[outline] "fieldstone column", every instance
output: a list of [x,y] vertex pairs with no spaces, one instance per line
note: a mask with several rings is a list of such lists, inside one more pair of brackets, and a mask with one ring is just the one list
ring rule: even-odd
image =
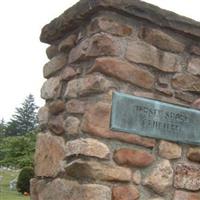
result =
[[183,200],[200,199],[200,147],[176,144],[168,141],[160,141],[153,138],[147,138],[128,133],[111,131],[109,127],[112,98],[112,92],[118,91],[133,95],[145,97],[182,105],[191,105],[200,95],[200,27],[199,23],[140,1],[124,0],[82,0],[45,26],[42,30],[40,41],[50,44],[46,52],[50,61],[44,65],[43,74],[46,80],[41,89],[41,97],[46,100],[46,105],[39,110],[39,117],[41,132],[37,138],[35,158],[35,178],[31,180],[31,200],[48,200],[52,199],[65,200],[133,200],[139,199],[144,200]]

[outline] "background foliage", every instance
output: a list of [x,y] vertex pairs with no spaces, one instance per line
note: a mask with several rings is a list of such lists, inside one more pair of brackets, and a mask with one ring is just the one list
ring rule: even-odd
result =
[[17,168],[21,168],[25,166],[33,166],[33,157],[35,149],[36,135],[35,133],[28,133],[28,134],[21,136],[4,137],[0,138],[0,165],[5,166],[12,166]]
[[35,149],[36,135],[38,131],[37,108],[38,108],[35,104],[34,96],[30,94],[26,97],[24,102],[18,107],[17,107],[15,112],[9,122],[5,123],[3,119],[0,121],[0,166],[11,166],[17,168],[21,168],[25,166],[33,166],[33,157]]

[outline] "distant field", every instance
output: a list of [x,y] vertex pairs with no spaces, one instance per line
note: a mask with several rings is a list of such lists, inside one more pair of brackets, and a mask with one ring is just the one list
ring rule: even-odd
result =
[[16,191],[10,190],[9,187],[9,182],[18,176],[18,171],[13,171],[3,170],[5,171],[0,171],[0,176],[3,176],[3,179],[1,183],[0,184],[0,200],[30,200],[30,197],[26,197]]

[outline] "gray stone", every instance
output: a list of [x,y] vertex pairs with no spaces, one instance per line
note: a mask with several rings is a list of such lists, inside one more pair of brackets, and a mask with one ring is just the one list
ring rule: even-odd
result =
[[155,47],[144,42],[140,41],[129,41],[128,44],[126,55],[125,55],[128,60],[133,62],[138,63],[149,65],[154,67],[162,71],[167,72],[176,72],[180,71],[180,67],[179,63],[180,57],[175,54],[166,52],[159,50]]
[[132,180],[132,173],[130,169],[129,168],[121,167],[114,165],[109,164],[105,164],[94,161],[88,161],[76,160],[66,166],[66,170],[67,174],[73,177],[81,179],[91,178],[91,179],[107,181],[117,181],[128,182]]
[[59,77],[53,77],[49,79],[43,84],[43,85],[41,89],[41,98],[45,99],[45,100],[57,98],[60,96],[60,92],[61,88],[60,81]]
[[79,139],[67,142],[66,145],[65,152],[66,150],[66,156],[79,155],[81,155],[95,157],[103,159],[109,159],[110,151],[108,147],[104,144],[95,139],[89,138],[84,139],[82,138],[83,139]]
[[152,171],[145,179],[143,184],[149,187],[157,193],[159,194],[163,194],[165,192],[172,186],[173,182],[173,170],[169,161],[167,160],[162,160]]
[[79,133],[80,121],[78,118],[71,116],[69,116],[64,122],[64,128],[66,132],[67,135],[74,135]]
[[90,94],[98,93],[102,93],[106,91],[113,86],[112,82],[105,78],[106,77],[100,74],[91,74],[93,75],[88,75],[83,78],[75,79],[68,82],[67,88],[65,92],[65,98],[75,98],[79,96],[86,96]]
[[165,141],[161,141],[159,145],[159,155],[164,158],[169,159],[177,159],[181,157],[182,151],[181,147],[178,145],[177,144]]
[[73,47],[74,47],[76,42],[77,36],[74,34],[70,35],[68,37],[61,41],[58,47],[59,52],[60,51],[64,51],[64,52],[69,50]]
[[48,78],[54,75],[55,73],[63,68],[67,62],[67,56],[63,54],[59,54],[61,55],[58,55],[54,57],[46,64],[45,65],[43,69],[43,74],[45,78]]
[[56,45],[52,45],[50,46],[46,49],[46,53],[48,58],[51,59],[59,53],[58,48]]

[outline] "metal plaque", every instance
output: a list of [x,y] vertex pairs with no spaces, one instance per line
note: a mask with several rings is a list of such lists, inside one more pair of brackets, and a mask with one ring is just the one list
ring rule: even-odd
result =
[[112,110],[110,126],[111,130],[119,131],[136,134],[149,137],[168,140],[183,143],[200,145],[200,110],[193,109],[172,104],[166,103],[151,99],[133,96],[121,93],[114,93],[112,103]]

